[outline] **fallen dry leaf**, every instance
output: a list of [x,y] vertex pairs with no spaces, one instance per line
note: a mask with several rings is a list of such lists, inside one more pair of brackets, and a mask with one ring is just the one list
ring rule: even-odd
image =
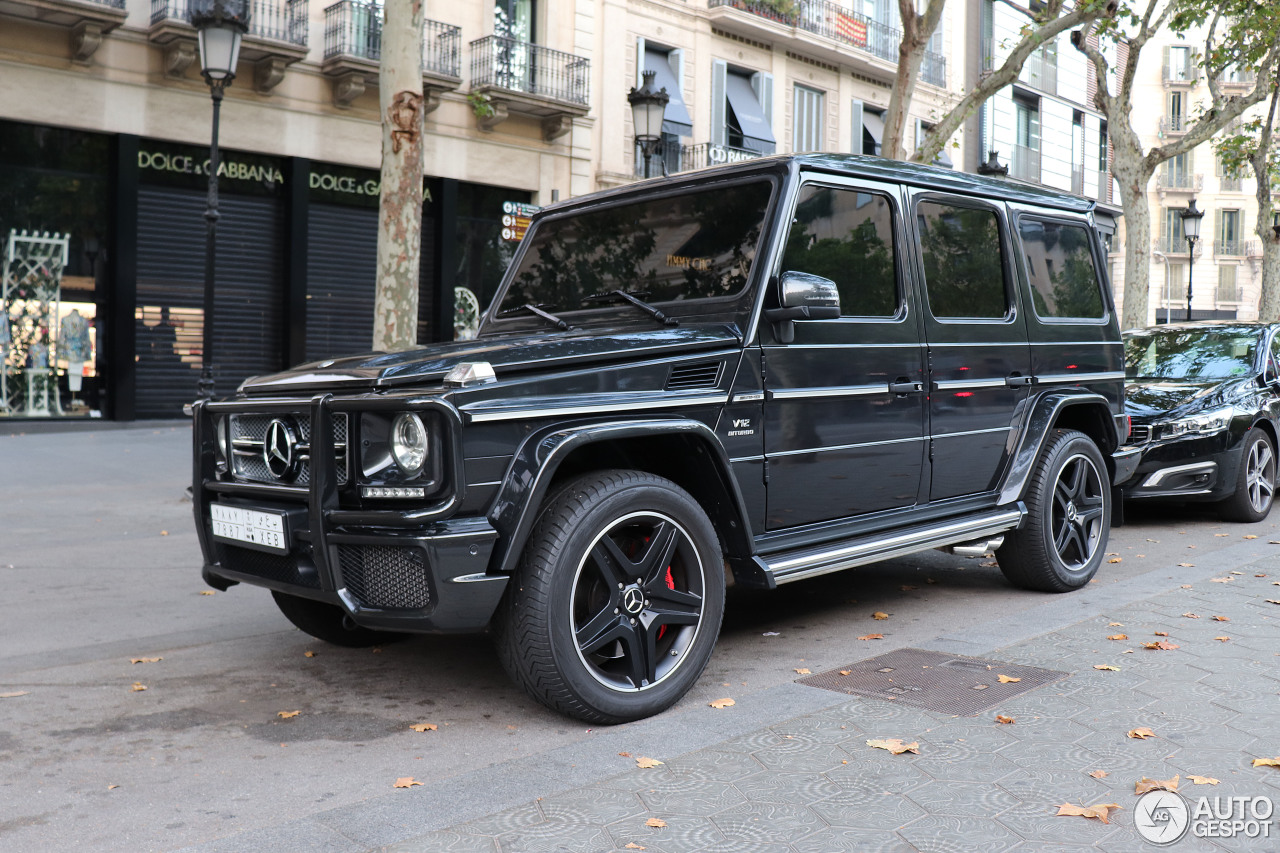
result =
[[1229,617],[1218,615],[1212,617],[1214,621],[1221,622],[1227,622],[1231,621]]
[[917,590],[918,587],[911,585],[901,585],[900,590],[904,592]]
[[1248,534],[1243,536],[1243,538],[1249,540],[1256,539],[1259,537],[1256,535],[1252,534]]
[[145,663],[150,663],[162,661],[163,657],[153,657],[147,658],[130,658],[132,664]]
[[1109,775],[1107,771],[1101,770],[1096,770],[1089,773],[1090,776],[1096,779],[1101,779],[1106,777]]
[[1228,642],[1231,638],[1227,636],[1220,636],[1213,639],[1222,642]]
[[646,821],[646,826],[657,828],[663,828],[667,826],[666,822],[658,818],[651,818]]
[[626,849],[645,850],[646,848],[633,842],[629,842],[623,847]]
[[709,706],[716,709],[722,709],[736,704],[732,698],[724,698],[716,700],[709,703]]
[[1185,589],[1191,589],[1194,587],[1193,586],[1189,584],[1185,584],[1180,586],[1180,588]]
[[283,719],[289,719],[297,716],[300,714],[300,710],[295,710],[293,711],[282,711],[277,713],[277,716]]
[[1158,737],[1149,727],[1140,727],[1129,731],[1126,735],[1130,738],[1137,739],[1145,739],[1151,737]]
[[1217,533],[1213,535],[1216,537],[1227,537],[1231,534],[1221,533]]
[[1268,603],[1270,603],[1280,605],[1280,600],[1268,599],[1264,600]]
[[120,787],[118,784],[111,784],[107,786],[107,790],[112,790],[116,789]]
[[1154,790],[1164,790],[1173,792],[1177,791],[1180,778],[1178,774],[1170,779],[1162,780],[1151,779],[1147,777],[1143,777],[1139,782],[1135,783],[1135,795],[1139,795],[1147,793]]
[[1120,634],[1111,635],[1107,636],[1107,640],[1120,641],[1129,639],[1127,634],[1120,633]]
[[402,777],[396,779],[393,786],[395,788],[409,788],[413,786],[422,786],[424,783],[417,781],[412,777]]
[[1169,636],[1168,632],[1162,631],[1155,631],[1154,634],[1156,636],[1165,637]]
[[632,754],[629,752],[621,752],[617,754],[622,757],[632,757]]
[[811,670],[807,668],[795,668],[794,670],[797,674],[806,675],[811,674]]
[[1093,665],[1093,668],[1097,670],[1110,671],[1118,671],[1121,669],[1117,666],[1101,664]]
[[161,536],[168,536],[169,534],[167,530],[161,530],[160,533]]
[[438,727],[437,724],[429,723],[421,723],[417,724],[412,724],[409,726],[411,730],[421,733],[429,731],[437,731]]
[[316,656],[316,652],[310,650],[304,651],[304,656],[308,658],[312,658]]
[[147,690],[147,686],[139,682],[133,682],[131,689],[135,692],[139,692]]
[[1240,571],[1234,570],[1233,570],[1229,572],[1229,574],[1234,575],[1243,575],[1244,573]]
[[1187,612],[1182,615],[1183,617],[1193,619],[1199,619],[1200,617],[1199,615],[1192,612]]
[[1108,623],[1108,627],[1124,627],[1124,623],[1113,622]]
[[1261,766],[1267,766],[1280,767],[1280,757],[1275,758],[1257,758],[1253,759],[1252,766],[1258,767]]
[[873,633],[860,636],[856,639],[865,641],[876,640],[880,640],[884,639],[884,635],[879,633]]
[[883,621],[889,619],[889,614],[881,611],[877,611],[872,614],[872,619],[879,621]]
[[0,693],[0,698],[14,698],[26,695],[29,695],[30,691],[11,691],[13,692]]
[[1154,650],[1172,650],[1180,648],[1180,645],[1163,640],[1144,643],[1141,644],[1144,648]]
[[1226,583],[1233,581],[1233,577],[1223,577],[1219,578],[1211,578],[1211,582]]
[[996,715],[995,720],[1000,724],[1013,724],[1017,721],[1015,718],[1003,715]]
[[843,670],[839,670],[839,674],[842,676],[847,676],[851,674],[853,670],[845,669]]
[[1005,684],[1010,683],[1015,683],[1020,682],[1021,679],[1017,677],[1012,677],[1002,674],[998,674],[997,678],[999,683]]
[[903,739],[899,738],[889,738],[887,739],[870,739],[866,741],[867,745],[874,748],[884,749],[896,755],[908,752],[919,755],[918,742],[904,743]]
[[211,596],[216,595],[217,590],[202,590],[199,594],[203,596]]
[[1188,774],[1187,779],[1191,781],[1193,784],[1200,785],[1208,784],[1209,785],[1217,785],[1221,781],[1212,777],[1201,776],[1192,774]]
[[1257,573],[1253,576],[1256,578],[1264,578],[1268,576],[1264,573]]
[[1118,563],[1122,562],[1122,558],[1119,557],[1109,558],[1108,563]]
[[635,759],[637,767],[641,769],[650,769],[662,765],[664,762],[644,756],[641,756]]
[[1109,824],[1109,812],[1122,808],[1117,804],[1099,804],[1088,807],[1077,806],[1069,803],[1065,803],[1059,806],[1058,816],[1081,816],[1087,818],[1100,820],[1103,824]]

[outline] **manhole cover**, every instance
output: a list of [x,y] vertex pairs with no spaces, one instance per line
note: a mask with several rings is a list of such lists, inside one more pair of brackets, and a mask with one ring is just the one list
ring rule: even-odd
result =
[[[994,707],[1021,693],[1065,678],[1069,673],[996,661],[907,648],[800,679],[798,683],[842,693],[885,699],[934,711],[963,716],[971,716]],[[1017,681],[1001,682],[1000,675]]]

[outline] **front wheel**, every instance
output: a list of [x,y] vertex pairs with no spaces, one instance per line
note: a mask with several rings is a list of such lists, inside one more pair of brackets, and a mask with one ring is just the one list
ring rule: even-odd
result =
[[272,591],[273,598],[284,616],[296,627],[313,637],[335,645],[352,648],[368,647],[400,639],[402,635],[390,632],[376,631],[356,625],[340,607],[327,603],[279,592]]
[[1049,592],[1064,592],[1080,588],[1092,578],[1101,564],[1109,534],[1112,494],[1103,457],[1091,439],[1080,431],[1056,429],[1040,457],[1025,497],[1028,513],[1024,527],[1007,535],[1003,546],[996,552],[1001,569],[1010,582],[1021,588]]
[[1267,517],[1272,507],[1276,478],[1276,455],[1270,439],[1262,429],[1254,428],[1249,431],[1243,445],[1235,492],[1219,505],[1219,513],[1224,520],[1249,523],[1261,521]]
[[557,711],[593,723],[620,723],[653,715],[673,705],[693,686],[709,659],[720,629],[725,595],[722,551],[715,530],[693,497],[671,481],[644,472],[619,470],[590,474],[573,481],[549,500],[531,534],[515,577],[511,580],[495,623],[496,643],[505,668],[533,697]]

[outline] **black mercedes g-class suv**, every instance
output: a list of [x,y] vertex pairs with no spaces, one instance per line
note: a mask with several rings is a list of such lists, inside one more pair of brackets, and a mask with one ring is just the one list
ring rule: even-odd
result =
[[195,405],[194,510],[210,586],[243,582],[269,588],[286,617],[308,634],[342,645],[374,644],[396,632],[478,632],[491,628],[504,666],[535,698],[566,714],[597,723],[632,720],[666,710],[694,684],[710,657],[721,623],[727,584],[761,589],[936,546],[995,548],[1002,571],[1017,587],[1056,592],[1079,588],[1094,575],[1105,554],[1115,483],[1129,478],[1137,457],[1123,445],[1123,352],[1106,277],[1101,230],[1115,225],[1093,202],[999,180],[861,156],[779,156],[639,184],[554,205],[536,216],[474,340],[324,361],[244,382],[232,399]]

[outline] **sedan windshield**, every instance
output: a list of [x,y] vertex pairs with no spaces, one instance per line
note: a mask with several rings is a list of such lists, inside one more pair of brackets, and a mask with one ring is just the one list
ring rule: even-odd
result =
[[[618,290],[648,304],[738,295],[746,287],[774,183],[762,180],[599,208],[541,222],[530,235],[530,245],[512,274],[511,283],[492,317],[518,306],[534,305],[558,315],[586,309],[615,308],[629,300],[615,295]],[[641,318],[644,313],[628,309]]]
[[1206,327],[1141,333],[1125,337],[1126,378],[1132,380],[1218,381],[1252,374],[1258,337],[1255,331]]

